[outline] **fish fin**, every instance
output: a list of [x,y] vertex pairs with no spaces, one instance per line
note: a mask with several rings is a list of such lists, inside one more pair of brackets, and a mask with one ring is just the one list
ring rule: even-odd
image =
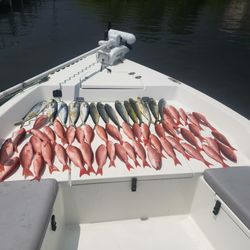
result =
[[177,164],[182,165],[180,161],[179,161],[177,157],[176,157],[173,159],[174,161],[175,166],[179,165]]
[[20,128],[22,128],[24,124],[24,122],[22,121],[20,121],[16,123],[15,122],[14,126],[19,126],[20,124]]
[[36,176],[32,179],[30,180],[32,181],[36,180],[40,182],[41,178],[41,176]]
[[63,145],[67,144],[68,142],[66,139],[62,138],[61,141]]
[[224,162],[222,160],[222,164],[223,168],[226,168],[230,166],[228,165]]
[[51,165],[53,166],[49,166],[49,173],[51,174],[56,171],[60,172],[59,171],[59,169],[55,166]]
[[66,169],[67,170],[71,171],[71,169],[68,165],[64,165],[63,168],[63,173]]
[[209,167],[214,165],[209,162],[205,160],[204,163],[208,168],[211,168]]
[[88,171],[89,175],[91,173],[97,174],[96,173],[93,167],[91,166],[89,168],[88,166]]
[[96,172],[96,175],[101,174],[99,175],[103,175],[103,168],[99,168],[99,166]]
[[27,168],[23,168],[23,174],[25,177],[25,178],[29,176],[33,176],[33,173]]
[[114,167],[116,167],[115,164],[114,160],[110,160],[109,168],[113,166]]
[[1,163],[0,166],[0,172],[4,171],[4,167]]
[[131,170],[129,169],[134,169],[134,167],[128,162],[126,163],[125,163],[128,170],[129,171]]
[[204,137],[200,136],[199,137],[201,143],[206,141]]
[[89,175],[89,173],[83,166],[80,170],[80,172],[79,176],[82,177],[80,176],[87,174],[85,175]]
[[186,153],[184,155],[187,160],[190,160],[191,157]]
[[141,167],[138,161],[137,162],[136,158],[134,162],[136,167]]
[[151,168],[150,164],[145,160],[143,162],[143,167],[145,168],[147,166]]

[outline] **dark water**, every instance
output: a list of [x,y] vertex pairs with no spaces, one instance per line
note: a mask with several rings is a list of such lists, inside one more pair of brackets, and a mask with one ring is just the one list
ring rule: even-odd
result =
[[217,99],[250,119],[250,27],[250,1],[246,0],[101,0],[15,0],[11,10],[0,5],[0,89],[2,90],[9,87],[90,49],[96,46],[97,41],[103,38],[103,31],[109,19],[112,23],[114,28],[131,32],[137,36],[137,41],[129,57],[131,59],[176,78],[192,86]]

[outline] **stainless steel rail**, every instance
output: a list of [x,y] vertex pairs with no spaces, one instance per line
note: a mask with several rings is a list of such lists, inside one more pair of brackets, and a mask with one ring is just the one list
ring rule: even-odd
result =
[[109,44],[109,42],[106,43],[98,47],[78,56],[57,66],[38,75],[25,81],[14,86],[1,92],[0,93],[0,103],[4,103],[4,102],[12,97],[16,94],[25,89],[34,85],[42,83],[48,80],[48,76],[56,72],[85,58],[93,54],[102,49],[106,48]]

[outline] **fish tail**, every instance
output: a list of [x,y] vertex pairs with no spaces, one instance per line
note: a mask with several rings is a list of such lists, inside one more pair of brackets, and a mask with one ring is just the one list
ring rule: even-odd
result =
[[230,166],[225,163],[226,162],[221,161],[223,162],[221,163],[223,167],[224,168],[226,168]]
[[174,158],[174,162],[175,166],[179,165],[177,164],[182,165],[180,161],[179,161],[177,157]]
[[71,171],[71,169],[68,165],[64,165],[63,168],[63,173],[66,169],[67,170]]
[[67,144],[68,142],[66,139],[62,138],[61,141],[63,145]]
[[149,140],[148,139],[144,139],[143,142],[145,146],[149,143]]
[[25,178],[29,176],[33,176],[33,173],[27,168],[23,168],[23,174],[25,177]]
[[162,157],[167,159],[167,158],[162,152],[160,153]]
[[0,172],[4,171],[4,167],[1,163],[0,166]]
[[206,141],[204,137],[200,136],[199,137],[199,138],[201,142],[205,142]]
[[49,173],[51,174],[56,171],[60,172],[59,171],[59,170],[56,166],[52,165],[50,165],[49,168]]
[[119,140],[120,144],[123,145],[123,141],[121,140]]
[[191,157],[186,153],[183,154],[187,160],[190,160]]
[[135,158],[134,163],[136,167],[140,167],[140,164],[139,163]]
[[209,162],[205,160],[204,159],[204,163],[209,169],[211,165],[212,166],[214,165]]
[[41,178],[41,176],[36,176],[32,179],[30,180],[33,181],[35,180],[40,182]]
[[145,168],[147,166],[151,168],[150,164],[145,160],[143,162],[143,167]]
[[79,176],[82,177],[80,176],[87,174],[85,175],[89,175],[89,173],[83,166],[80,170],[80,172]]
[[93,167],[91,165],[88,169],[88,173],[90,174],[91,173],[97,174],[96,173]]
[[134,169],[134,167],[128,162],[125,163],[128,170],[129,171],[131,170],[129,169]]
[[111,166],[116,167],[114,161],[115,160],[110,160],[110,162],[109,167],[113,167]]
[[96,172],[96,175],[101,174],[99,175],[103,175],[103,169],[102,168],[98,168]]

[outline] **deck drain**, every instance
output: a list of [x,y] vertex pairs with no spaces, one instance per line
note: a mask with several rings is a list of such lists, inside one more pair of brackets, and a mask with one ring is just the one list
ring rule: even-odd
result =
[[141,221],[145,221],[148,220],[148,217],[144,216],[146,217],[141,217],[140,219]]
[[141,76],[135,76],[136,79],[141,79],[143,77]]

